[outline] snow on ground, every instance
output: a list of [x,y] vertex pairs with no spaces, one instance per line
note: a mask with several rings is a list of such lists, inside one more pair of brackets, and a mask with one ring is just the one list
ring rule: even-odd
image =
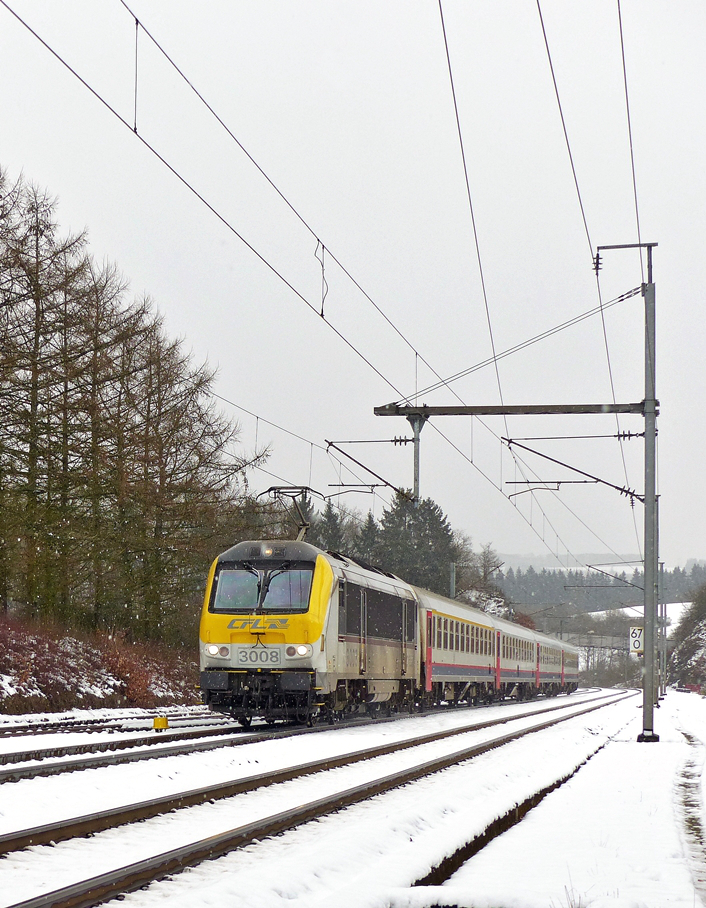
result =
[[[706,704],[699,698],[670,693],[657,717],[660,744],[637,744],[635,739],[641,728],[641,714],[634,699],[540,733],[490,754],[273,839],[175,876],[173,880],[125,897],[123,908],[148,908],[168,902],[170,908],[205,906],[236,908],[417,908],[440,905],[540,908],[661,908],[699,905],[682,835],[677,783],[680,766],[688,758],[690,748],[678,729],[679,722],[706,736]],[[408,888],[429,868],[481,830],[500,813],[592,750],[598,753],[577,775],[530,813],[517,830],[525,839],[508,848],[481,880],[436,889]],[[543,863],[537,870],[522,852],[541,856]],[[483,851],[467,865],[482,859]]]
[[[638,717],[564,786],[527,815],[524,821],[476,855],[440,890],[422,889],[395,897],[390,903],[396,908],[417,908],[442,903],[477,908],[533,908],[585,906],[592,908],[690,908],[701,903],[696,890],[706,891],[695,880],[706,875],[703,846],[693,856],[683,829],[679,777],[681,767],[689,757],[689,746],[679,730],[680,726],[706,737],[706,711],[702,699],[671,692],[656,717],[660,743],[638,744],[635,737],[642,727]],[[699,769],[703,770],[703,753]]]
[[[700,904],[693,879],[703,873],[703,846],[697,842],[703,803],[698,802],[690,840],[685,831],[681,769],[688,763],[700,777],[704,751],[698,740],[706,740],[706,702],[697,696],[670,692],[655,718],[660,743],[639,745],[635,740],[641,728],[640,699],[633,698],[535,734],[466,763],[182,873],[110,904],[127,908],[147,908],[168,903],[170,908],[329,908],[426,908],[435,904],[503,908],[688,908]],[[27,850],[0,860],[0,903],[5,905],[61,884],[68,874],[85,867],[85,874],[98,872],[105,855],[128,860],[170,847],[176,814],[75,842]],[[361,766],[351,775],[339,770],[182,812],[193,838],[216,827],[228,828],[322,794],[344,776],[348,785],[368,770]],[[581,764],[591,753],[596,755],[567,783],[544,800],[516,828],[478,854],[444,888],[409,888],[429,869],[531,793]],[[308,747],[308,759],[321,755],[326,733],[272,742],[295,763]],[[230,757],[243,762],[252,746],[234,748]],[[78,793],[80,780],[104,772],[75,773],[74,791]],[[197,761],[204,775],[195,784],[211,781],[206,765]],[[392,724],[376,728],[376,734],[391,734]],[[448,751],[458,748],[455,739],[443,743]],[[463,712],[441,718],[458,722]],[[23,782],[1,789],[21,791]],[[412,722],[442,721],[428,716]],[[399,766],[400,754],[386,764]],[[17,817],[22,798],[10,812]]]
[[[467,763],[320,820],[175,877],[173,881],[127,897],[123,906],[149,906],[169,900],[170,906],[228,906],[234,908],[278,908],[282,906],[341,906],[358,908],[387,905],[389,886],[406,886],[520,800],[576,766],[635,715],[635,698],[506,746]],[[338,770],[310,779],[239,797],[221,805],[225,815],[235,825],[265,814],[322,795],[337,775],[356,785],[359,774],[371,771],[368,763],[354,770]],[[403,758],[403,754],[387,759],[386,772]],[[447,750],[457,747],[456,741],[444,743]],[[191,812],[191,829],[198,822]],[[73,860],[67,850],[63,859]]]
[[[85,814],[104,811],[135,801],[173,794],[211,784],[217,784],[314,760],[326,758],[446,729],[459,728],[499,718],[509,720],[516,713],[541,710],[562,704],[563,700],[549,701],[539,700],[532,704],[505,704],[482,709],[454,711],[446,714],[431,714],[388,723],[342,727],[309,735],[247,743],[248,733],[242,732],[242,745],[198,753],[166,757],[150,761],[85,770],[76,773],[22,780],[0,788],[0,834],[49,823]],[[83,743],[102,739],[100,734],[65,733],[42,736],[62,744]],[[436,749],[446,752],[455,748],[453,743],[441,742]],[[578,705],[584,698],[580,693],[571,697],[571,703]],[[159,744],[134,750],[153,752]],[[29,738],[16,738],[14,746],[21,746]],[[61,760],[49,758],[36,764],[44,765]],[[596,694],[590,694],[584,699],[593,699]],[[32,738],[32,743],[24,746],[38,746]]]

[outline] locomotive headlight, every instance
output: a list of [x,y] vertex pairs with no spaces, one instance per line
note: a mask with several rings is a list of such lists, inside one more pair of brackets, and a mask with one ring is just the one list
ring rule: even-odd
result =
[[297,646],[289,645],[286,649],[286,656],[289,658],[312,656],[313,649],[311,645],[305,644],[301,644]]
[[206,647],[207,654],[214,657],[219,656],[224,658],[230,656],[230,651],[229,647],[224,645],[220,646],[215,644],[211,644]]

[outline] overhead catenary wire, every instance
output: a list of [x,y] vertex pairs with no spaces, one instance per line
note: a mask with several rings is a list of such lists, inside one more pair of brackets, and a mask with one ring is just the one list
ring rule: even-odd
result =
[[[159,151],[138,132],[135,132],[126,119],[95,89],[15,11],[9,5],[5,0],[0,0],[0,4],[26,28],[120,123],[121,123],[166,167],[226,228],[250,250],[267,269],[271,272],[302,302],[316,314],[320,315],[319,309],[310,301],[260,252],[186,179]],[[324,323],[386,384],[398,395],[403,394],[352,342],[327,319],[323,318]]]
[[[589,253],[593,261],[593,247],[577,173],[555,72],[546,28],[541,8],[540,0],[536,0],[537,9],[546,52],[566,146],[585,233],[589,248]],[[599,309],[601,316],[603,339],[610,386],[613,403],[616,402],[615,386],[603,304],[598,266],[596,268],[596,287],[599,303]],[[615,418],[618,434],[618,442],[626,485],[630,484],[624,447],[621,434],[620,416],[616,413]],[[637,523],[636,516],[633,511],[633,522],[635,535],[638,547],[642,552],[641,541]],[[620,31],[622,47],[622,24]]]
[[501,404],[504,404],[490,311],[481,255],[478,233],[471,193],[470,182],[461,126],[450,55],[443,12],[442,0],[438,0],[438,4],[444,45],[449,76],[454,111],[462,161],[467,196],[480,281],[492,354],[492,358],[495,368],[498,391]]
[[[442,0],[438,0],[439,10],[448,70],[449,74],[455,117],[463,165],[467,196],[471,218],[476,252],[486,316],[490,338],[492,353],[492,357],[488,360],[488,364],[492,362],[495,368],[496,378],[501,404],[503,403],[503,397],[498,364],[498,355],[496,351],[492,327],[487,291],[484,276],[477,227],[473,207],[470,186],[470,180],[467,166],[458,106],[457,102],[450,56],[443,11]],[[544,521],[549,522],[547,516],[535,495],[531,492],[531,497],[535,502],[543,516]],[[530,519],[528,522],[533,531],[544,541],[543,536],[534,527]],[[518,463],[515,452],[510,451],[512,457],[516,464]],[[476,469],[479,469],[473,460],[466,458]],[[509,435],[507,420],[505,416],[505,423],[506,433]],[[492,482],[502,493],[502,478],[500,486]],[[552,525],[552,529],[556,536],[558,541],[560,537]],[[481,423],[486,429],[490,428],[481,419]],[[576,179],[576,186],[578,192],[578,182]],[[587,224],[584,217],[584,221],[587,231]],[[498,439],[497,433],[492,433]],[[581,206],[583,212],[583,204],[581,200]],[[568,547],[564,546],[568,553]],[[568,134],[564,134],[567,135],[567,145],[568,143]],[[518,510],[518,513],[522,514],[522,512]]]
[[[454,382],[486,367],[501,359],[508,357],[575,325],[615,305],[640,294],[642,289],[638,287],[622,294],[609,302],[591,309],[535,336],[517,344],[493,356],[479,362],[446,378],[442,381],[431,385],[415,393],[416,397],[435,391],[442,387],[449,387]],[[402,405],[409,397],[395,403]]]
[[[261,422],[266,424],[289,436],[294,438],[310,446],[312,453],[314,448],[327,455],[338,464],[339,469],[344,467],[349,471],[351,475],[357,479],[362,480],[362,477],[357,474],[341,461],[332,455],[330,451],[331,443],[326,447],[308,439],[274,422],[256,414],[250,410],[222,395],[212,391],[209,392],[211,396],[256,419],[258,424]],[[371,472],[364,464],[358,464],[364,469]],[[388,487],[393,488],[389,483],[385,483]],[[311,485],[311,472],[309,485]],[[266,474],[269,471],[263,470]]]
[[[200,93],[147,29],[140,23],[144,32],[160,51],[240,148],[295,215],[317,240],[317,251],[321,245],[322,289],[322,300],[320,316],[324,316],[324,303],[328,287],[325,283],[324,264],[324,244],[318,235],[255,160]],[[489,310],[482,269],[482,264],[470,193],[470,184],[466,167],[464,150],[449,54],[444,26],[444,38],[447,54],[447,60],[452,87],[456,119],[463,159],[469,203],[473,225],[479,267],[482,279],[488,324],[494,356],[490,361],[495,363],[496,374],[500,396],[502,401],[502,392],[496,358]],[[329,256],[341,269],[395,331],[415,353],[415,376],[417,368],[419,358],[439,380],[438,388],[447,384],[440,375],[408,340],[342,264],[338,258],[328,250]],[[502,486],[498,487],[486,474],[470,461],[475,468],[492,484],[502,492]],[[492,431],[484,421],[480,420],[482,426],[498,439],[498,435]],[[125,0],[119,0],[131,15],[131,11]],[[443,27],[443,11],[439,0],[440,11]],[[457,399],[462,400],[451,388]],[[446,438],[443,433],[439,432],[442,437]]]
[[[318,308],[303,296],[261,255],[238,232],[218,211],[189,184],[187,180],[172,167],[138,132],[137,137],[158,159],[165,166],[217,217],[221,220],[226,227],[232,232],[310,308],[318,314]],[[134,131],[130,124],[115,110],[56,52],[19,16],[11,8],[5,0],[0,0],[3,6],[26,28],[116,117],[127,127]],[[398,393],[400,393],[388,379],[344,336],[327,321],[330,328],[350,347],[362,358],[371,369]]]
[[639,246],[641,270],[643,284],[645,279],[644,272],[643,250],[641,244],[641,233],[636,175],[633,140],[628,85],[622,17],[620,0],[617,0],[617,10],[619,29],[622,65],[625,103],[631,167],[637,238]]
[[[214,118],[295,216],[317,242],[315,257],[321,262],[322,272],[322,295],[321,314],[323,318],[324,304],[328,289],[324,274],[324,250],[356,288],[415,355],[415,359],[419,358],[439,380],[443,381],[440,375],[358,281],[342,262],[323,241],[320,236],[247,149],[204,96],[196,87],[152,33],[140,21],[140,28]],[[134,13],[124,0],[119,1],[130,15],[134,17]],[[321,259],[318,259],[319,246],[322,249]]]

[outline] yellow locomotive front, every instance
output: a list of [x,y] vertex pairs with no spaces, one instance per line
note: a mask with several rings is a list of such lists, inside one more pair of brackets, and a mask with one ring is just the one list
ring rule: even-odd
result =
[[200,624],[201,699],[212,709],[232,715],[246,727],[255,715],[269,720],[282,719],[308,721],[318,708],[317,671],[326,672],[326,659],[323,632],[334,583],[334,573],[321,551],[304,542],[282,541],[252,541],[238,543],[214,560],[209,574]]

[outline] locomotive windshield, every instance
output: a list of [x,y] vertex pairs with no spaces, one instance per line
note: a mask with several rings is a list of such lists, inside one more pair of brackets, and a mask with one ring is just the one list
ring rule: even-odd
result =
[[270,612],[305,612],[308,608],[314,564],[298,562],[285,562],[275,565],[270,562],[265,566],[244,562],[237,564],[221,566],[214,579],[214,589],[211,597],[210,610],[214,612],[237,613]]

